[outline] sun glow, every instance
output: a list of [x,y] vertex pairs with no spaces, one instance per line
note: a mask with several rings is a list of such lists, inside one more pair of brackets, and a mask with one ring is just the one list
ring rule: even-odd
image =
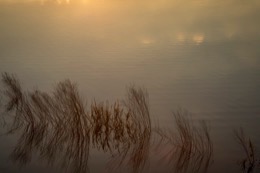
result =
[[200,34],[197,34],[193,36],[193,41],[198,45],[202,43],[203,41],[204,43],[204,35]]
[[155,43],[155,40],[153,38],[145,37],[140,39],[141,43],[145,45],[149,45]]

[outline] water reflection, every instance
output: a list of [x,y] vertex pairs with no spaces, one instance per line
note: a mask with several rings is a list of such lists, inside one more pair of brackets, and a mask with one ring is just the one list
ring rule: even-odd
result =
[[88,115],[84,109],[82,100],[80,98],[76,88],[69,80],[65,81],[58,84],[52,96],[51,95],[37,90],[32,92],[24,93],[22,91],[18,81],[12,76],[4,74],[3,79],[4,84],[9,88],[6,91],[9,101],[6,108],[7,112],[14,112],[13,117],[13,122],[9,131],[10,134],[19,131],[23,131],[14,150],[10,157],[16,162],[22,164],[26,164],[31,161],[33,151],[38,151],[41,157],[51,163],[55,161],[57,157],[62,159],[62,167],[66,167],[69,165],[75,172],[86,172],[88,168],[86,163],[88,162],[90,139],[89,137],[90,125],[87,120]]
[[76,85],[67,80],[58,84],[52,94],[36,90],[32,92],[23,92],[17,79],[12,75],[5,73],[2,80],[6,88],[6,95],[9,100],[6,105],[6,111],[13,121],[8,133],[22,132],[17,144],[11,155],[12,160],[23,165],[31,161],[33,152],[39,152],[40,157],[51,164],[62,158],[61,165],[62,168],[68,169],[72,172],[88,172],[88,161],[90,146],[96,148],[105,152],[109,151],[113,156],[117,158],[116,167],[118,167],[125,162],[131,167],[133,172],[138,172],[142,170],[149,156],[149,149],[151,134],[151,123],[148,102],[148,93],[143,89],[138,89],[132,86],[128,90],[128,95],[123,104],[116,102],[114,104],[93,102],[90,107],[90,111],[86,110],[87,106],[79,95]]
[[171,131],[167,130],[163,130],[160,128],[155,129],[157,133],[161,138],[160,144],[162,143],[170,145],[169,149],[163,155],[163,159],[167,161],[171,165],[174,172],[208,172],[208,168],[213,162],[213,144],[211,140],[208,127],[204,121],[199,124],[195,125],[192,120],[190,114],[185,110],[181,109],[173,113],[176,130],[176,132]]
[[244,158],[240,160],[238,162],[240,166],[242,171],[245,173],[250,173],[254,172],[254,171],[256,167],[260,168],[260,162],[259,158],[257,158],[256,154],[256,150],[255,146],[250,138],[245,135],[243,128],[239,128],[241,129],[235,131],[235,136],[238,142],[242,149],[244,154]]
[[[150,155],[153,151],[151,147],[160,148],[158,156],[164,161],[166,161],[174,172],[208,172],[208,168],[213,164],[213,145],[208,126],[204,121],[200,123],[194,123],[189,112],[183,109],[179,109],[173,113],[174,129],[165,130],[159,126],[152,127],[151,116],[150,114],[148,93],[145,89],[132,86],[127,89],[127,97],[121,102],[116,100],[114,103],[93,101],[88,107],[86,101],[80,95],[76,85],[69,80],[66,80],[57,84],[53,92],[49,93],[38,90],[30,91],[23,91],[16,77],[5,72],[1,77],[5,88],[6,102],[4,118],[10,123],[9,126],[8,134],[12,134],[16,133],[20,135],[17,143],[11,155],[13,161],[22,165],[29,164],[33,156],[36,152],[42,160],[47,161],[48,164],[59,164],[61,168],[69,172],[89,172],[88,165],[90,150],[94,148],[111,155],[108,169],[111,173],[123,166],[131,167],[131,172],[142,172],[151,158]],[[242,130],[235,132],[236,136],[246,155],[246,158],[239,162],[244,172],[251,172],[260,164],[255,155],[255,148],[250,139],[247,140]]]

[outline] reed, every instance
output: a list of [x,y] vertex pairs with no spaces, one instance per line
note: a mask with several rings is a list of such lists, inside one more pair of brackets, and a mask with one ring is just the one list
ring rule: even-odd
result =
[[153,129],[151,119],[149,104],[149,96],[146,89],[133,86],[127,88],[126,97],[123,101],[107,102],[102,102],[92,101],[90,105],[85,104],[85,100],[80,95],[78,91],[77,85],[69,80],[65,80],[57,84],[53,91],[49,93],[39,90],[27,91],[23,91],[18,80],[15,76],[4,73],[2,76],[2,82],[4,83],[7,102],[5,109],[8,116],[12,119],[9,134],[20,132],[22,133],[15,148],[10,156],[14,161],[24,165],[30,162],[33,152],[37,152],[41,158],[49,164],[53,164],[56,160],[60,160],[61,167],[66,171],[71,172],[88,172],[88,161],[90,148],[95,148],[101,151],[108,152],[112,156],[109,164],[108,171],[113,172],[118,168],[122,166],[127,166],[131,172],[140,172],[144,170],[145,165],[149,162],[152,133],[159,135],[161,139],[160,146],[166,143],[171,145],[171,149],[167,155],[168,161],[172,164],[175,171],[180,172],[185,172],[190,166],[194,173],[203,170],[205,173],[212,160],[213,147],[208,127],[204,121],[198,126],[193,124],[189,113],[183,109],[173,113],[174,122],[174,126],[177,133],[169,130],[165,130],[159,127]]
[[254,172],[255,168],[260,166],[260,162],[259,159],[256,158],[256,148],[251,139],[245,135],[243,128],[238,129],[240,130],[236,130],[235,129],[234,134],[238,143],[242,149],[245,156],[244,157],[244,158],[239,161],[239,165],[240,165],[242,171],[246,173],[250,173]]
[[194,125],[189,112],[184,109],[180,109],[174,112],[173,111],[174,123],[175,131],[171,130],[164,130],[160,128],[155,128],[155,132],[158,134],[161,139],[159,142],[159,146],[163,145],[170,146],[170,149],[165,153],[167,154],[162,153],[162,160],[166,161],[170,165],[175,172],[187,172],[188,170],[192,172],[207,172],[209,166],[212,162],[213,152],[213,144],[210,135],[208,127],[204,121],[197,125]]
[[105,151],[109,151],[112,155],[120,159],[118,166],[124,163],[133,168],[132,172],[139,172],[145,164],[148,157],[151,128],[151,123],[148,102],[148,93],[143,89],[138,89],[134,87],[129,87],[127,96],[125,100],[122,104],[118,101],[112,104],[102,102],[98,103],[95,101],[92,102],[89,109],[80,96],[76,85],[69,80],[58,83],[54,90],[51,94],[38,90],[23,92],[19,81],[15,76],[4,73],[2,76],[7,98],[6,111],[13,119],[10,130],[8,132],[9,134],[22,131],[20,138],[16,146],[11,155],[11,157],[14,161],[18,161],[21,165],[27,164],[31,159],[33,151],[39,151],[39,155],[51,165],[57,157],[62,158],[62,167],[66,170],[73,170],[73,172],[88,172],[88,160],[90,145],[95,148]]

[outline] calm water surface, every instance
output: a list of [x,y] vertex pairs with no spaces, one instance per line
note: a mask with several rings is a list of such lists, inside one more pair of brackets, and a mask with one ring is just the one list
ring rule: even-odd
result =
[[[90,101],[95,99],[99,101],[106,100],[112,101],[124,98],[126,87],[134,84],[148,89],[152,122],[159,122],[160,126],[167,128],[173,128],[172,111],[182,107],[192,113],[194,120],[206,120],[210,127],[214,148],[214,163],[207,172],[239,172],[240,168],[236,161],[244,156],[241,149],[236,141],[232,130],[242,127],[251,138],[256,148],[260,152],[260,90],[260,24],[259,20],[260,12],[260,1],[256,0],[240,1],[228,0],[123,0],[21,0],[0,0],[0,72],[14,73],[19,77],[22,87],[26,90],[39,89],[47,92],[51,92],[55,84],[67,78],[77,83],[81,95]],[[57,166],[48,166],[34,156],[31,163],[22,168],[10,160],[10,154],[17,141],[17,135],[0,136],[0,172],[59,172]],[[90,172],[106,172],[106,163],[110,156],[91,148],[89,163]],[[164,163],[151,161],[146,167],[145,172],[169,172]],[[1,134],[5,131],[2,127]]]

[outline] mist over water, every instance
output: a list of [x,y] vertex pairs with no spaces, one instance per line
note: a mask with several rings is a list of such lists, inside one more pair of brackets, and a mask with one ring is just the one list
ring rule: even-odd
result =
[[[260,10],[260,3],[256,0],[241,2],[233,0],[222,1],[194,0],[156,0],[126,1],[122,2],[117,0],[89,0],[85,1],[77,0],[0,0],[0,73],[16,74],[24,91],[32,91],[36,89],[51,94],[57,83],[66,79],[76,82],[80,94],[89,105],[94,99],[97,103],[109,101],[111,104],[126,97],[126,86],[136,85],[147,89],[149,96],[150,116],[152,122],[157,122],[164,129],[175,129],[173,113],[181,107],[189,111],[195,123],[204,119],[209,127],[214,150],[213,154],[214,162],[207,172],[240,172],[240,167],[237,161],[244,156],[240,146],[237,142],[233,130],[242,127],[256,148],[256,155],[259,155],[260,142],[259,133],[260,111],[260,48],[260,25],[258,21]],[[58,166],[48,166],[39,160],[36,152],[31,163],[21,169],[10,160],[10,154],[15,147],[19,138],[19,134],[0,137],[0,172],[54,172],[59,171]],[[110,157],[102,152],[90,149],[89,169],[93,172],[104,172],[106,163]],[[150,168],[145,171],[156,170],[154,157],[151,153]],[[6,102],[5,97],[1,96],[1,110]],[[1,128],[1,133],[6,132],[6,127]],[[4,91],[2,84],[0,89]]]

